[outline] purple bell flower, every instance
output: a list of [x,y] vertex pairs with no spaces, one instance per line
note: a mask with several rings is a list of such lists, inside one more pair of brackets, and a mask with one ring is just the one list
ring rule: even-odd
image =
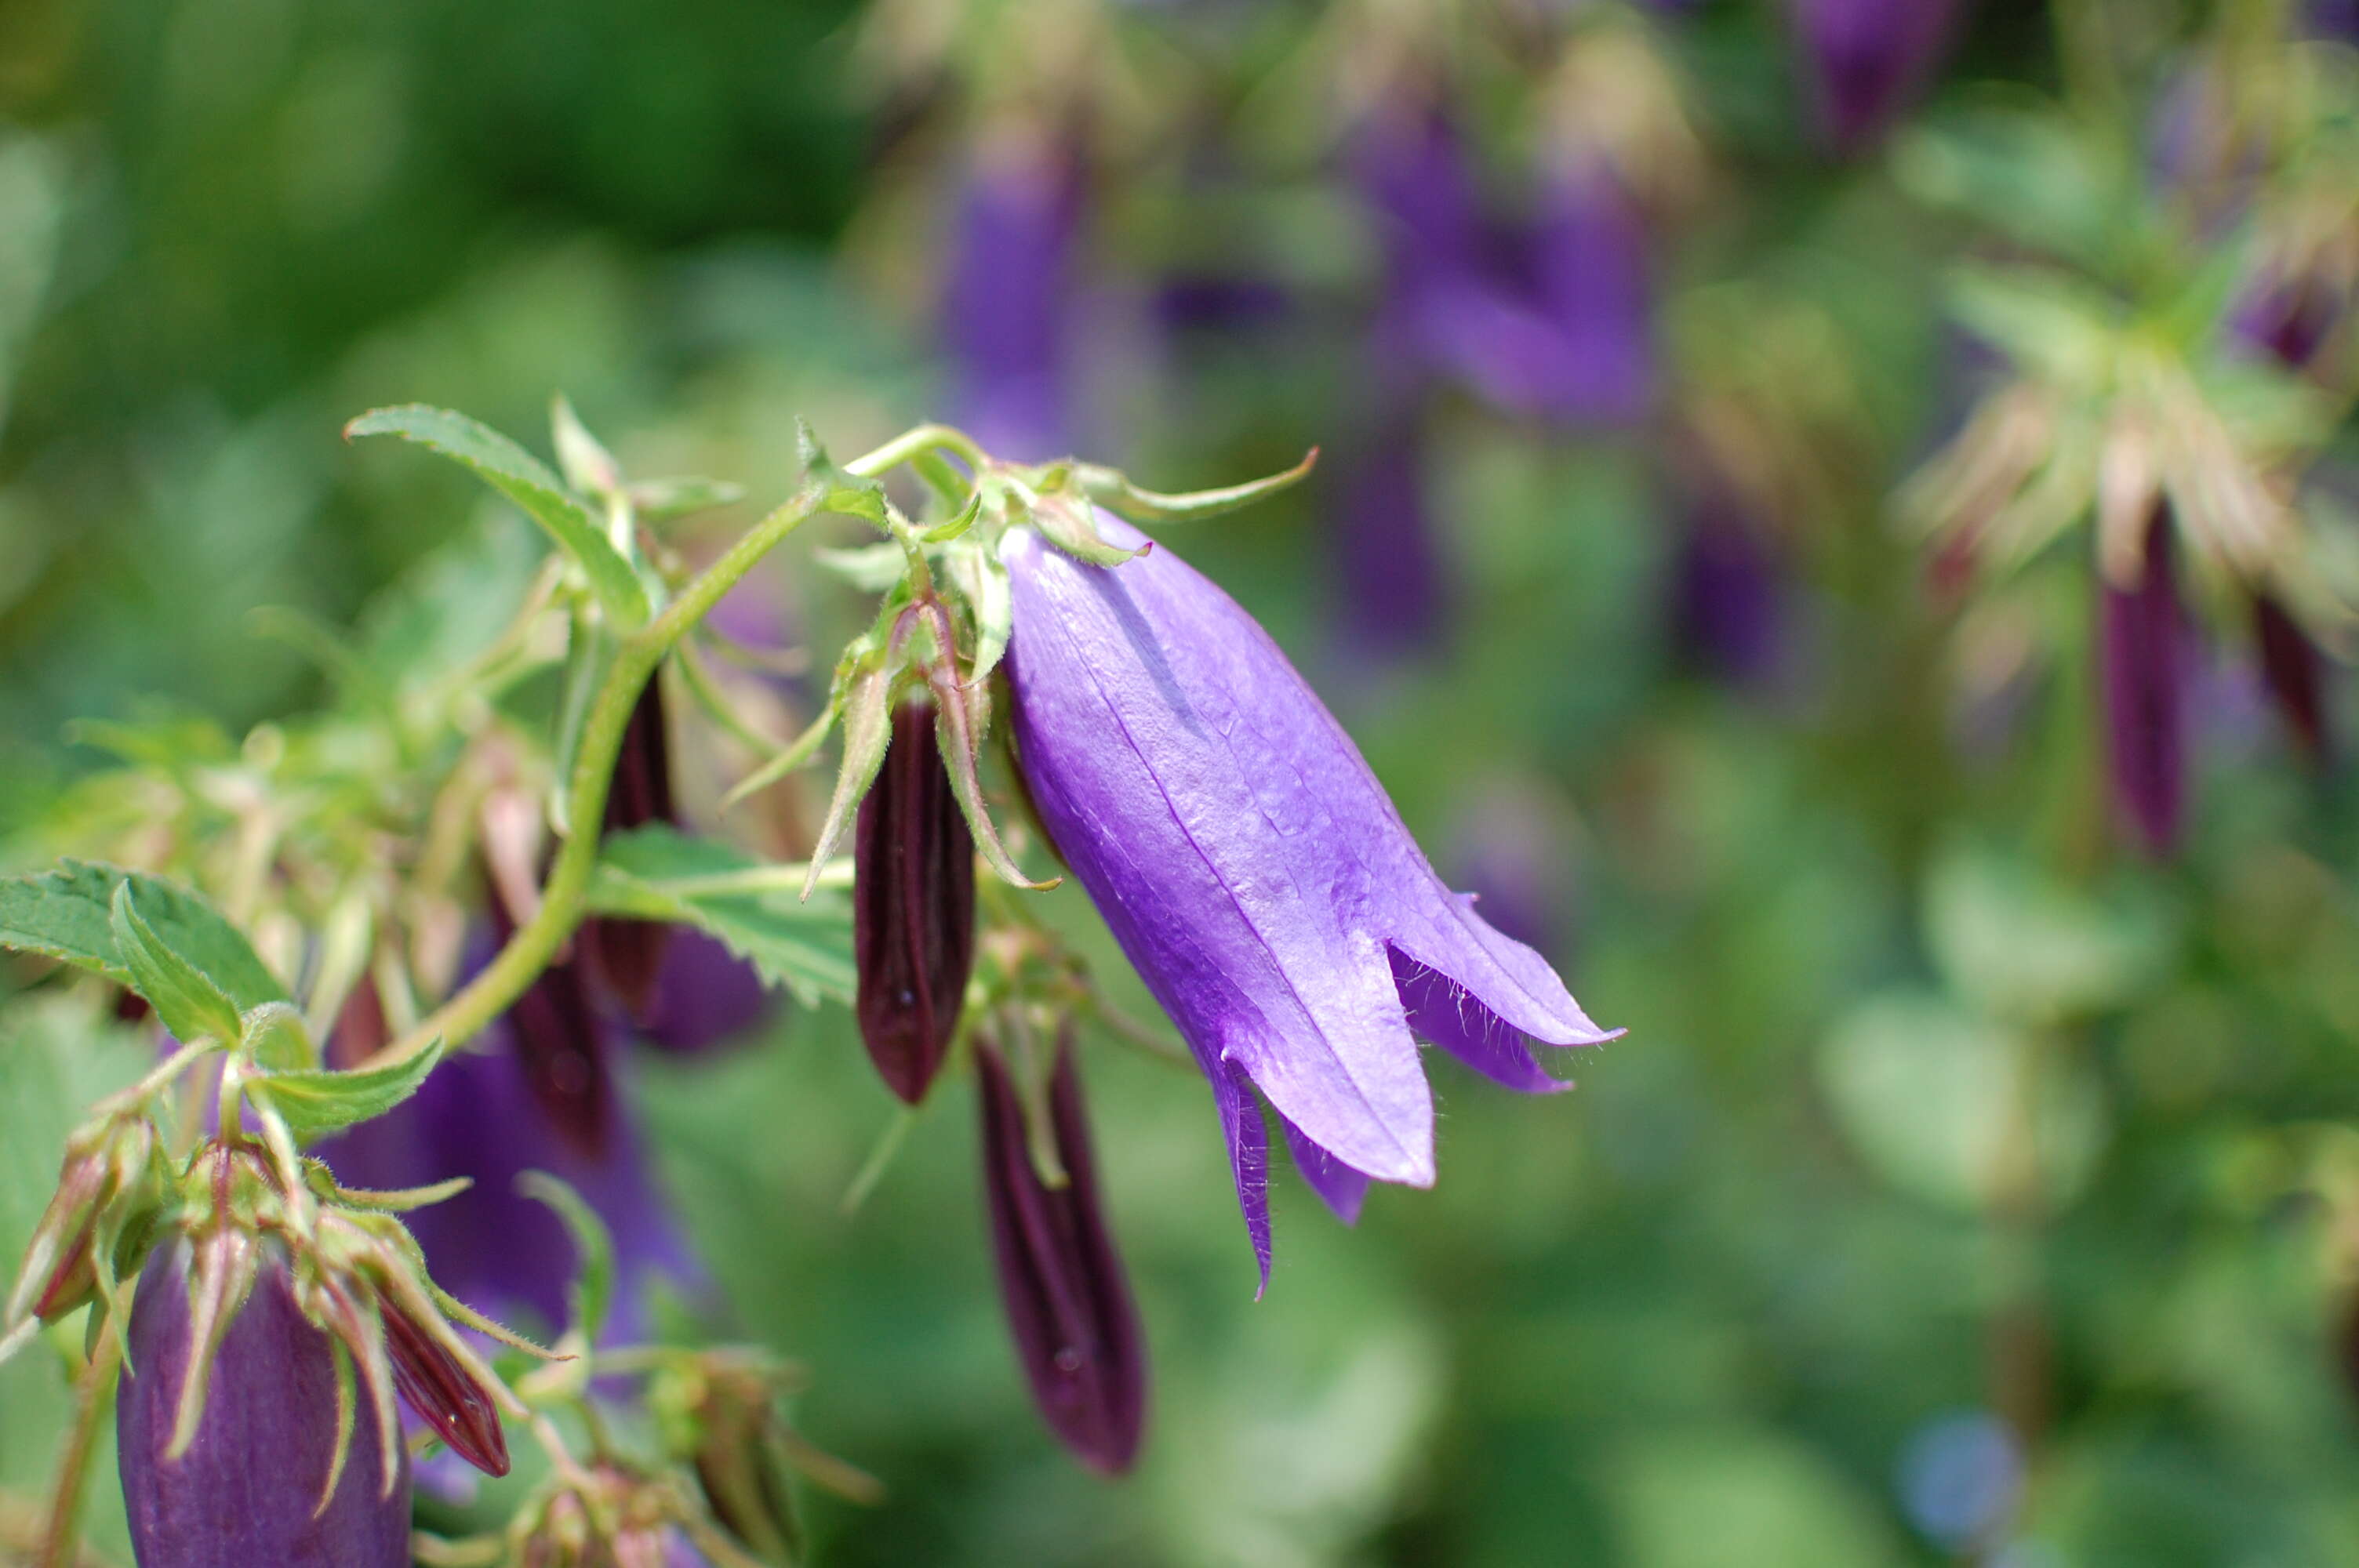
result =
[[996,454],[1027,460],[1048,458],[1070,441],[1069,374],[1076,251],[1084,211],[1084,184],[1079,162],[1045,137],[1008,136],[986,146],[969,174],[957,215],[951,272],[943,304],[943,339],[954,368],[953,405],[960,423]]
[[1060,1038],[1047,1098],[1051,1138],[1068,1181],[1055,1189],[1042,1182],[1030,1153],[1022,1099],[995,1048],[980,1040],[975,1050],[987,1202],[1002,1301],[1037,1406],[1055,1434],[1085,1463],[1106,1475],[1124,1473],[1134,1464],[1144,1428],[1147,1388],[1143,1332],[1121,1262],[1105,1225],[1071,1042]]
[[1879,136],[1917,94],[1950,40],[1957,8],[1956,0],[1791,0],[1792,21],[1822,126],[1836,150],[1847,156],[1863,150]]
[[2151,851],[2169,854],[2177,842],[2183,815],[2188,697],[2186,622],[2175,586],[2169,507],[2158,504],[2147,526],[2139,580],[2129,589],[2107,584],[2101,589],[2103,682],[2115,795]]
[[[1004,546],[1016,612],[1009,656],[1018,759],[1044,826],[1210,1079],[1265,1284],[1269,1253],[1265,1131],[1252,1089],[1269,1098],[1313,1186],[1347,1218],[1369,1178],[1424,1186],[1434,1180],[1433,1105],[1415,1042],[1423,1037],[1511,1087],[1559,1088],[1531,1056],[1526,1039],[1566,1046],[1605,1040],[1539,955],[1495,931],[1438,878],[1354,746],[1266,633],[1223,591],[1161,546],[1114,568],[1085,566],[1027,530],[1011,534]],[[1147,545],[1137,530],[1102,514],[1100,533],[1123,548]]]
[[393,1484],[387,1487],[377,1423],[369,1418],[364,1389],[332,1495],[327,1486],[335,1459],[338,1394],[333,1341],[306,1318],[293,1297],[286,1259],[272,1247],[247,1297],[223,1334],[193,1444],[178,1458],[168,1458],[183,1379],[192,1357],[189,1244],[173,1241],[151,1253],[135,1296],[117,1401],[119,1466],[135,1552],[141,1568],[258,1568],[262,1564],[335,1564],[339,1568],[406,1568],[409,1562],[410,1486],[407,1453],[396,1454]]
[[1340,584],[1339,627],[1346,653],[1388,662],[1431,647],[1442,636],[1450,619],[1450,588],[1426,493],[1425,443],[1418,408],[1411,405],[1379,421],[1372,440],[1352,458],[1332,513],[1336,577]]
[[693,927],[673,927],[646,1004],[638,1015],[639,1038],[664,1052],[692,1056],[756,1030],[772,1014],[778,996],[765,986],[757,968],[733,954],[723,941]]

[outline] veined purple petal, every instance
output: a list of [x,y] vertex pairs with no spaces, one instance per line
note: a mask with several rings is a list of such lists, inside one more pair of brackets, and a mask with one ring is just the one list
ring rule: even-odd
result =
[[142,1568],[257,1568],[263,1564],[334,1564],[341,1568],[408,1568],[411,1487],[406,1453],[396,1456],[396,1485],[385,1490],[382,1451],[364,1382],[358,1387],[348,1454],[333,1495],[321,1510],[337,1445],[337,1395],[333,1342],[305,1318],[291,1294],[285,1259],[275,1252],[221,1339],[194,1444],[179,1459],[166,1460],[185,1370],[191,1354],[188,1244],[172,1241],[153,1252],[137,1285],[126,1345],[128,1358],[117,1392],[119,1465],[135,1552]]
[[1022,1101],[995,1047],[980,1042],[975,1051],[988,1203],[1003,1303],[1038,1408],[1052,1430],[1080,1458],[1105,1473],[1120,1474],[1133,1464],[1144,1426],[1146,1383],[1143,1336],[1126,1279],[1104,1223],[1086,1119],[1071,1042],[1060,1040],[1049,1086],[1049,1108],[1054,1145],[1068,1179],[1060,1189],[1043,1184],[1029,1154]]
[[2170,518],[2167,507],[2158,506],[2147,530],[2140,580],[2134,589],[2102,587],[2102,658],[2113,775],[2117,797],[2152,852],[2166,854],[2176,845],[2183,812],[2187,689],[2183,617],[2174,584]]
[[1257,1301],[1269,1284],[1273,1253],[1268,1193],[1268,1150],[1266,1127],[1258,1100],[1245,1072],[1232,1062],[1209,1061],[1198,1051],[1198,1061],[1207,1073],[1231,1162],[1233,1179],[1258,1269]]
[[1410,1028],[1418,1037],[1444,1049],[1470,1067],[1508,1087],[1528,1093],[1555,1093],[1572,1087],[1571,1083],[1551,1077],[1530,1054],[1523,1034],[1473,996],[1466,988],[1395,948],[1390,955],[1392,972],[1408,1011]]
[[1281,1114],[1279,1120],[1288,1149],[1305,1183],[1345,1225],[1355,1225],[1359,1217],[1371,1178],[1349,1166],[1309,1139],[1301,1130]]
[[1950,39],[1957,0],[1791,0],[1793,23],[1822,124],[1838,152],[1854,153],[1877,137],[1917,93]]
[[[1212,1078],[1234,1152],[1249,1147],[1232,1069],[1241,1070],[1310,1141],[1372,1178],[1424,1185],[1433,1181],[1432,1105],[1392,962],[1396,951],[1461,987],[1507,1027],[1552,1044],[1605,1040],[1538,953],[1498,934],[1440,881],[1352,742],[1264,632],[1229,597],[1161,546],[1117,568],[1088,568],[1023,530],[1006,543],[1016,611],[1009,658],[1019,759],[1044,823],[1133,963]],[[1134,528],[1102,516],[1101,532],[1125,547],[1147,543]],[[1240,1189],[1251,1216],[1255,1198],[1240,1157]]]

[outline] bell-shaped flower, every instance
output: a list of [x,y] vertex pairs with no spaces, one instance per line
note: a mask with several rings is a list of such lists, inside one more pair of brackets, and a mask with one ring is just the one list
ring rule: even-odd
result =
[[[1009,664],[1018,760],[1043,825],[1209,1077],[1231,1149],[1233,1170],[1266,1280],[1268,1254],[1265,1131],[1252,1089],[1276,1107],[1304,1173],[1334,1209],[1349,1217],[1370,1179],[1428,1186],[1434,1180],[1433,1106],[1416,1041],[1435,1043],[1488,1076],[1524,1091],[1560,1087],[1534,1060],[1526,1042],[1568,1046],[1605,1040],[1540,955],[1500,934],[1439,879],[1351,741],[1268,636],[1228,595],[1160,545],[1114,568],[1090,567],[1021,529],[1004,545],[1015,610]],[[1101,515],[1100,532],[1115,546],[1144,550],[1148,541],[1125,524]]]
[[944,346],[955,372],[954,401],[961,423],[994,451],[1038,460],[1070,440],[1070,354],[1074,318],[1075,256],[1086,212],[1084,173],[1077,158],[1052,135],[1027,124],[1010,124],[980,144],[960,198],[942,307]]
[[134,1299],[117,1399],[119,1467],[134,1548],[140,1568],[258,1568],[262,1564],[333,1563],[342,1568],[406,1568],[409,1562],[410,1484],[407,1454],[397,1446],[389,1469],[365,1386],[342,1396],[349,1437],[340,1450],[339,1349],[330,1334],[309,1321],[296,1301],[285,1255],[266,1242],[244,1302],[220,1328],[192,1441],[174,1454],[185,1380],[202,1346],[190,1286],[190,1246],[175,1240],[151,1253]]
[[1147,1384],[1143,1331],[1124,1271],[1104,1221],[1085,1111],[1071,1042],[1060,1038],[1046,1095],[1047,1137],[1065,1180],[1055,1187],[1044,1181],[1035,1159],[1022,1098],[995,1046],[978,1040],[975,1052],[986,1194],[1002,1301],[1036,1403],[1051,1430],[1083,1462],[1108,1475],[1127,1471],[1135,1460],[1144,1426]]

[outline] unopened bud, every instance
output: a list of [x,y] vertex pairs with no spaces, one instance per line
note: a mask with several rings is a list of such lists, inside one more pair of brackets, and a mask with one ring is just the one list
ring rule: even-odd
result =
[[1074,1054],[1069,1040],[1060,1040],[1047,1103],[1055,1151],[1068,1178],[1060,1188],[1043,1182],[1027,1144],[1023,1102],[995,1048],[979,1041],[975,1054],[988,1203],[1001,1293],[1016,1344],[1041,1414],[1056,1435],[1085,1463],[1108,1475],[1126,1471],[1135,1460],[1144,1424],[1147,1381],[1142,1331],[1119,1258],[1104,1224]]
[[[677,820],[671,784],[666,717],[659,675],[649,677],[626,723],[606,802],[603,830],[609,833]],[[595,916],[582,925],[582,939],[605,983],[636,1016],[645,1016],[672,930],[665,923],[616,916]]]
[[857,979],[856,1012],[863,1040],[880,1075],[895,1094],[912,1105],[921,1099],[940,1066],[958,1022],[974,949],[974,844],[945,773],[930,705],[917,700],[897,708],[882,770],[859,809],[855,834],[854,954]]
[[2182,611],[2175,585],[2171,511],[2166,503],[2153,508],[2143,542],[2141,571],[2133,588],[2101,587],[2103,677],[2115,794],[2152,853],[2168,854],[2177,842],[2183,810],[2187,642]]
[[449,1448],[480,1470],[495,1477],[507,1475],[510,1463],[503,1428],[492,1395],[440,1338],[450,1332],[447,1325],[422,1325],[395,1300],[379,1298],[386,1346],[397,1390],[411,1409]]

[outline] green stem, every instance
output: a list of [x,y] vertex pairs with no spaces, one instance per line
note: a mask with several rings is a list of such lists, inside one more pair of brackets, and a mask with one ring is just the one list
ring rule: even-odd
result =
[[[440,1039],[455,1051],[506,1011],[556,957],[587,913],[589,890],[598,860],[600,833],[614,768],[636,700],[668,652],[766,555],[819,513],[825,492],[811,485],[764,518],[691,582],[653,620],[623,638],[584,722],[566,796],[566,821],[573,826],[549,869],[538,906],[486,968],[434,1011],[361,1064],[372,1068],[409,1061]],[[949,449],[978,465],[986,460],[970,438],[947,426],[918,427],[846,465],[849,472],[872,478],[926,451]]]
[[83,1483],[100,1427],[113,1402],[110,1397],[121,1359],[121,1344],[111,1314],[103,1327],[92,1357],[80,1380],[79,1407],[59,1468],[46,1535],[37,1563],[38,1568],[70,1568],[75,1558],[75,1547]]

